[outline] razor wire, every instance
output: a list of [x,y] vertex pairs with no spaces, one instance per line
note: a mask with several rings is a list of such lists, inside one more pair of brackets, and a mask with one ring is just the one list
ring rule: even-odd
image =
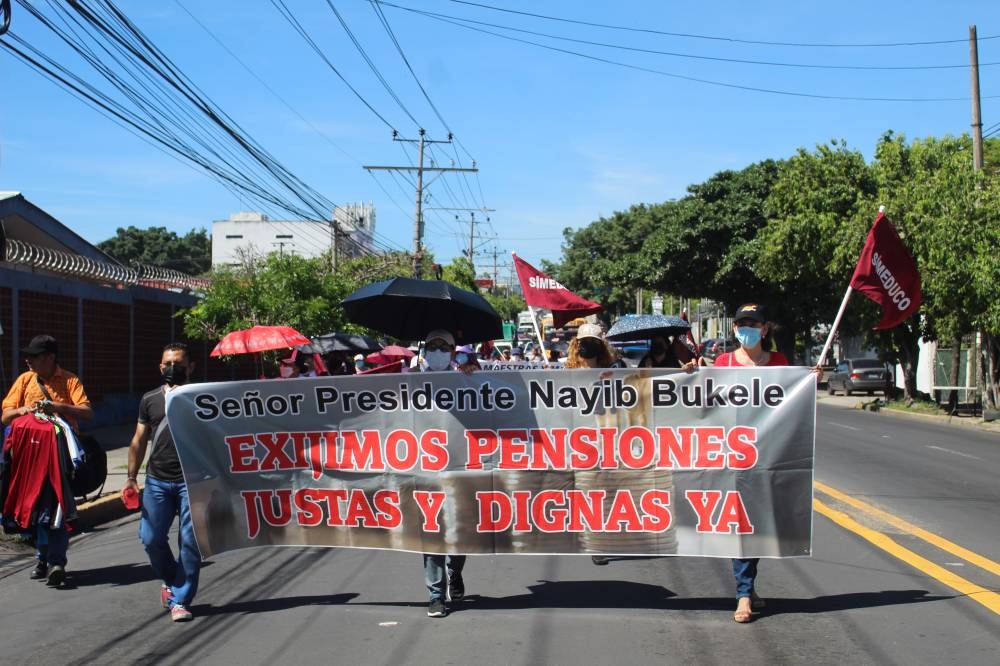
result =
[[0,258],[11,263],[27,265],[54,273],[97,282],[119,284],[127,286],[142,286],[160,289],[186,289],[192,291],[204,291],[211,284],[208,279],[195,277],[176,270],[134,262],[130,266],[114,263],[98,261],[82,255],[46,247],[15,239],[7,239],[5,256]]

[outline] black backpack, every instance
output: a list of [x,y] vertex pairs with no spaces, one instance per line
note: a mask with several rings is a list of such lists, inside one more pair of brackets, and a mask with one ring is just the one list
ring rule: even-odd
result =
[[92,493],[99,495],[105,483],[107,476],[107,455],[96,439],[89,435],[82,435],[77,438],[84,457],[78,468],[74,471],[70,484],[74,497],[86,499],[86,496]]

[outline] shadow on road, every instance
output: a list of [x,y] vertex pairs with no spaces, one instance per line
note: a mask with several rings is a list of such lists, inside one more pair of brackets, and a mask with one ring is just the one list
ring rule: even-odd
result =
[[[578,609],[658,609],[670,611],[731,611],[736,605],[733,597],[679,597],[672,591],[662,586],[624,581],[593,580],[589,581],[540,581],[535,585],[528,586],[530,593],[501,597],[473,594],[467,596],[454,610],[459,611],[513,610],[547,608]],[[855,609],[950,600],[956,596],[931,595],[927,590],[888,590],[876,592],[851,593],[810,598],[767,598],[763,615],[826,613]],[[421,604],[407,602],[366,602],[358,605],[406,607]]]
[[155,576],[149,564],[129,564],[90,569],[78,569],[68,568],[67,573],[67,578],[63,587],[69,589],[84,587],[93,587],[103,585],[123,586],[155,580]]
[[196,604],[190,609],[197,616],[210,616],[240,613],[258,613],[278,611],[307,606],[323,606],[342,605],[357,597],[358,593],[342,593],[342,594],[281,597],[269,599],[244,600],[220,606]]

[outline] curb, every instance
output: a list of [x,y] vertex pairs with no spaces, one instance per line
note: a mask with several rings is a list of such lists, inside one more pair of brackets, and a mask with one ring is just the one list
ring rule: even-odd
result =
[[892,409],[883,409],[879,411],[891,415],[895,415],[927,421],[949,426],[954,426],[966,428],[972,428],[984,432],[1000,433],[1000,425],[996,422],[986,422],[975,417],[959,417],[943,415],[935,415],[918,413]]
[[[77,504],[77,526],[80,531],[91,529],[119,519],[131,514],[138,514],[140,510],[130,510],[125,507],[118,494],[110,493],[85,503]],[[143,489],[140,485],[140,494]]]

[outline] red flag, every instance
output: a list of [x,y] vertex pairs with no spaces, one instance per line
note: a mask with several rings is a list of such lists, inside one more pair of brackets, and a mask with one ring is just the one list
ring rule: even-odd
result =
[[558,328],[575,318],[603,311],[602,305],[585,299],[568,290],[561,284],[535,268],[514,254],[513,258],[526,303],[531,306],[546,308],[553,312],[553,325]]
[[880,211],[870,231],[851,280],[850,286],[881,306],[883,310],[882,320],[875,326],[875,330],[892,328],[900,324],[917,310],[921,301],[920,278],[915,261],[901,240],[895,228],[887,217]]

